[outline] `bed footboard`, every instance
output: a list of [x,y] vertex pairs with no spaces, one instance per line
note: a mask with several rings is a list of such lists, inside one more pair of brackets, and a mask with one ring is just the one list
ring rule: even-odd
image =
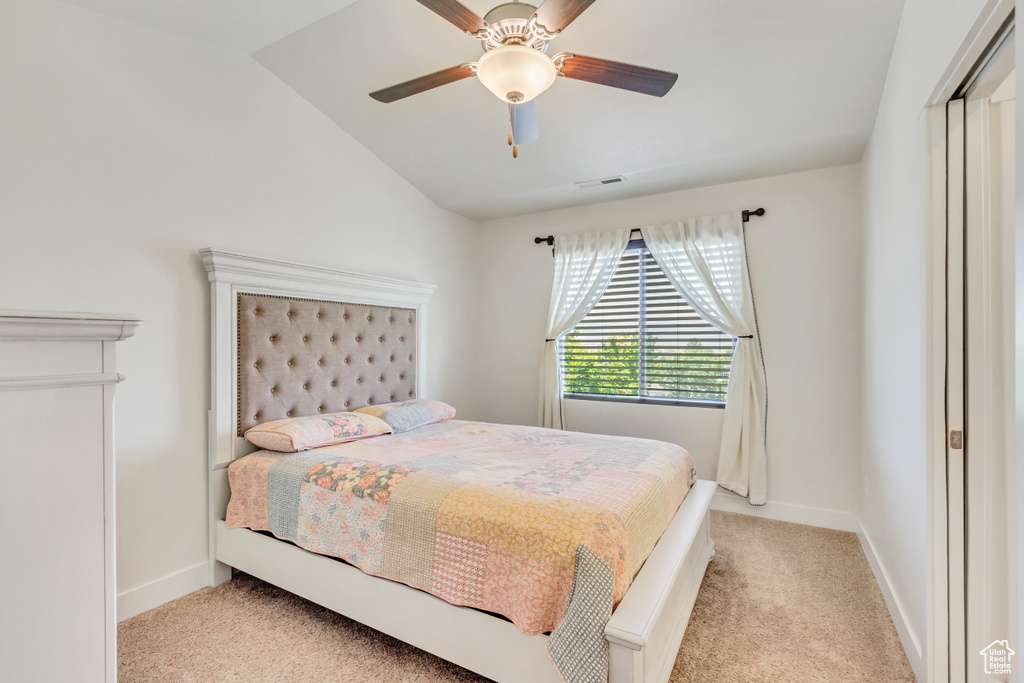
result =
[[710,536],[709,511],[716,484],[702,480],[696,482],[680,510],[653,551],[613,614],[605,630],[610,649],[610,683],[664,683],[668,680],[707,566],[714,553],[714,546]]

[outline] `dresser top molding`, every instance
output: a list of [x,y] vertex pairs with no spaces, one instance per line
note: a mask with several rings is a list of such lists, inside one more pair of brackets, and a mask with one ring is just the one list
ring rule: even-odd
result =
[[20,310],[0,309],[0,340],[73,340],[118,341],[132,337],[143,319],[136,316],[98,313]]

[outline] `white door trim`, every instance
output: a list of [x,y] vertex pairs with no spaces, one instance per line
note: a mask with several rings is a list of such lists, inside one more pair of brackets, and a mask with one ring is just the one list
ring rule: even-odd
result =
[[999,34],[1015,7],[1015,0],[989,0],[970,29],[937,83],[925,106],[928,107],[944,105],[954,97],[960,87],[985,56],[990,46]]

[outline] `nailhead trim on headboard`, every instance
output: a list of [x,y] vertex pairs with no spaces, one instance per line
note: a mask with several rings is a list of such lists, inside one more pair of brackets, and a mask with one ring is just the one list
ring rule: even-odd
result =
[[241,293],[237,298],[237,328],[238,436],[257,424],[290,417],[354,410],[368,405],[386,403],[415,397],[416,377],[416,309],[392,308],[321,300]]

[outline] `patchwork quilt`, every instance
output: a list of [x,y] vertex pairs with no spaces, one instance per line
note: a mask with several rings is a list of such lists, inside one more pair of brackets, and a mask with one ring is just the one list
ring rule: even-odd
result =
[[343,559],[367,573],[408,584],[452,603],[505,615],[524,633],[550,633],[547,650],[566,683],[589,683],[608,680],[608,653],[603,631],[613,611],[696,480],[691,458],[683,448],[663,442],[453,420],[409,431],[296,453],[261,451],[234,461],[228,470],[231,492],[226,525],[267,531],[311,551]]

